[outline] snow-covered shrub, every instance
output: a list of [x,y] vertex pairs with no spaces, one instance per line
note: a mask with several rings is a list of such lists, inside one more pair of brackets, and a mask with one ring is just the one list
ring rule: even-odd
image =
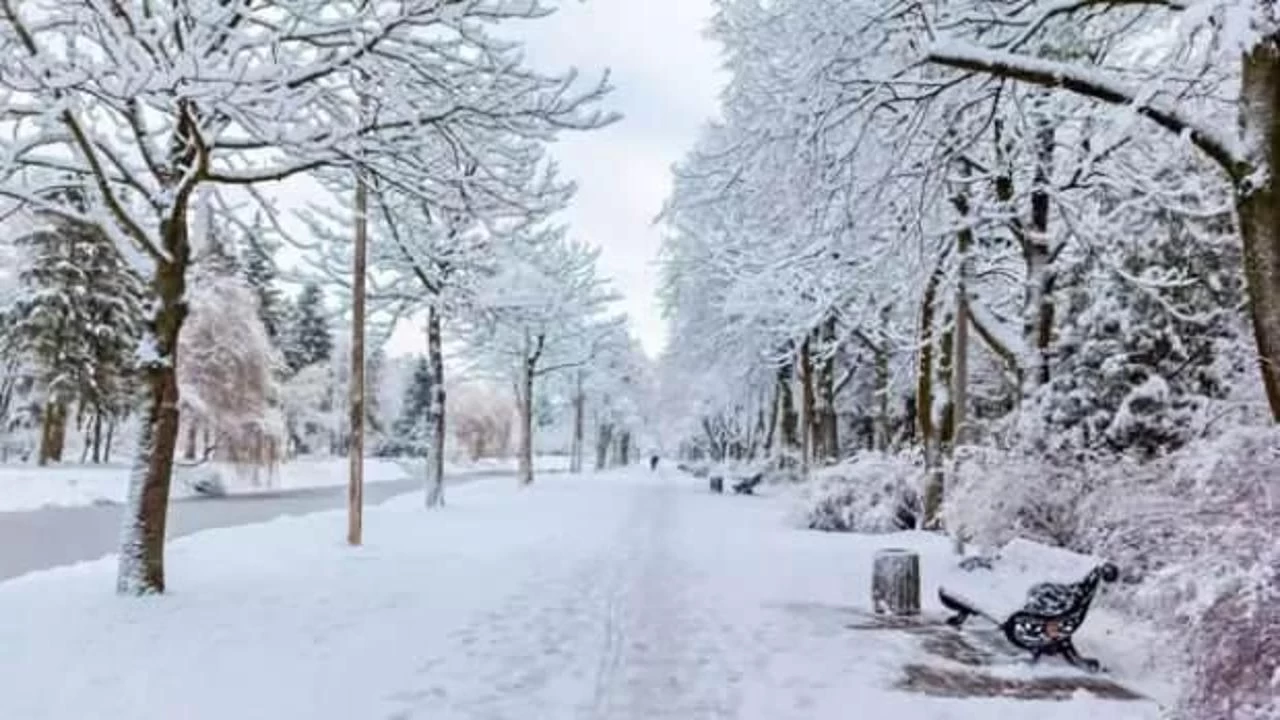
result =
[[947,526],[966,540],[986,549],[994,549],[1016,536],[1077,550],[1084,550],[1081,531],[1091,521],[1082,511],[1082,504],[1096,488],[1100,479],[1084,458],[972,447],[964,450],[958,457],[945,494],[943,514]]
[[1178,708],[1179,720],[1277,720],[1280,716],[1280,555],[1273,547],[1264,551],[1262,559],[1237,588],[1220,594],[1199,619],[1190,643],[1191,675]]
[[892,532],[915,527],[920,513],[920,492],[923,476],[923,467],[906,456],[869,453],[860,454],[856,459],[814,472],[814,485],[806,500],[806,523],[809,528],[826,531],[876,533]]
[[1180,719],[1274,720],[1280,713],[1280,582],[1280,464],[1280,432],[1270,428],[1237,428],[1217,438],[1197,442],[1162,459],[1109,474],[1083,507],[1093,520],[1083,541],[1122,566],[1128,576],[1141,581],[1121,599],[1127,611],[1153,620],[1188,640],[1184,650],[1189,663]]

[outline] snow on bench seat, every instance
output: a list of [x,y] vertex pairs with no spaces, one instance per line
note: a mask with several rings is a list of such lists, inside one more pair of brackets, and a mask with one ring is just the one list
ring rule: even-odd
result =
[[1014,538],[996,553],[991,570],[982,568],[966,571],[957,568],[947,576],[941,584],[949,593],[966,600],[975,606],[1001,620],[1022,607],[1032,586],[1042,582],[1074,583],[1080,581],[1093,569],[1105,561],[1099,558],[1021,538]]

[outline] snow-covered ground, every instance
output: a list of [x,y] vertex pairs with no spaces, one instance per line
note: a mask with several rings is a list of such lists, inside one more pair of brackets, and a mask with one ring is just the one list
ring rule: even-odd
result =
[[[442,720],[468,718],[569,720],[573,718],[817,720],[854,717],[935,720],[1070,719],[1153,720],[1159,716],[1154,702],[1105,700],[1079,692],[1062,701],[936,696],[898,689],[908,665],[964,673],[967,666],[931,653],[908,631],[851,629],[868,621],[870,557],[878,547],[908,545],[921,551],[927,604],[932,598],[935,578],[950,561],[946,541],[925,535],[865,536],[797,531],[788,525],[786,503],[768,498],[710,495],[702,482],[676,473],[637,469],[584,477],[550,475],[521,491],[508,479],[478,482],[452,490],[444,511],[425,511],[415,496],[367,510],[365,547],[343,547],[344,515],[326,513],[198,535],[171,543],[167,556],[171,594],[158,598],[118,598],[111,593],[114,562],[107,560],[25,576],[0,585],[0,591],[0,718],[249,720],[259,718]],[[1048,661],[1037,668],[1015,664],[990,671],[1012,679],[1081,676]]]
[[[63,507],[122,502],[128,489],[128,466],[123,464],[91,465],[68,464],[41,468],[30,464],[0,464],[0,512],[29,510],[52,506]],[[233,470],[222,470],[230,493],[243,494],[342,485],[347,483],[348,463],[345,458],[324,457],[295,459],[278,467],[269,483],[264,476],[256,485],[250,477],[238,477]],[[406,475],[406,465],[396,460],[368,458],[365,467],[365,481],[371,483],[403,479]],[[515,459],[483,460],[476,462],[448,463],[446,473],[515,469]],[[567,466],[567,458],[549,456],[537,458],[535,465],[540,470],[557,470]],[[173,497],[189,496],[194,493],[177,476],[173,485]]]

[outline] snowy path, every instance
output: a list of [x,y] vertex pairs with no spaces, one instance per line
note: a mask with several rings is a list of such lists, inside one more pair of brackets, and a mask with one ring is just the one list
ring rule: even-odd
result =
[[868,538],[799,532],[783,523],[784,505],[767,499],[708,495],[697,480],[632,471],[581,479],[546,477],[531,489],[517,491],[508,481],[479,483],[455,489],[445,513],[427,514],[409,497],[368,512],[366,548],[351,550],[341,546],[343,515],[328,513],[228,531],[214,531],[176,542],[170,553],[172,594],[162,599],[130,600],[110,596],[111,563],[103,562],[28,576],[0,585],[0,676],[0,717],[43,718],[397,720],[592,720],[733,718],[767,720],[867,717],[917,720],[1098,717],[1154,720],[1154,704],[1076,697],[1069,702],[935,698],[892,689],[904,664],[923,660],[911,639],[896,633],[860,632],[846,628],[866,601],[870,553],[887,542],[910,542],[923,548],[925,573],[946,548],[922,537]]

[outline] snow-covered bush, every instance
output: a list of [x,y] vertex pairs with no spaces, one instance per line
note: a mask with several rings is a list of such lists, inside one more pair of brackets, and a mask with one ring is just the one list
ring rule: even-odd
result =
[[920,491],[923,475],[923,467],[906,456],[865,453],[853,460],[814,472],[814,486],[806,499],[806,523],[809,528],[827,531],[877,533],[892,532],[915,527],[920,513]]
[[1187,719],[1268,720],[1280,717],[1280,548],[1275,545],[1280,532],[1280,432],[1270,428],[1237,428],[1218,438],[1197,442],[1162,459],[1107,476],[1105,484],[1084,505],[1093,520],[1086,542],[1122,565],[1130,576],[1141,581],[1125,599],[1128,611],[1150,618],[1185,637],[1189,671],[1179,717]]
[[947,526],[966,540],[986,549],[993,549],[1018,536],[1075,550],[1084,550],[1081,533],[1091,520],[1082,512],[1082,503],[1093,493],[1100,479],[1093,468],[1083,458],[1048,455],[988,448],[966,448],[954,467],[946,493],[943,512]]

